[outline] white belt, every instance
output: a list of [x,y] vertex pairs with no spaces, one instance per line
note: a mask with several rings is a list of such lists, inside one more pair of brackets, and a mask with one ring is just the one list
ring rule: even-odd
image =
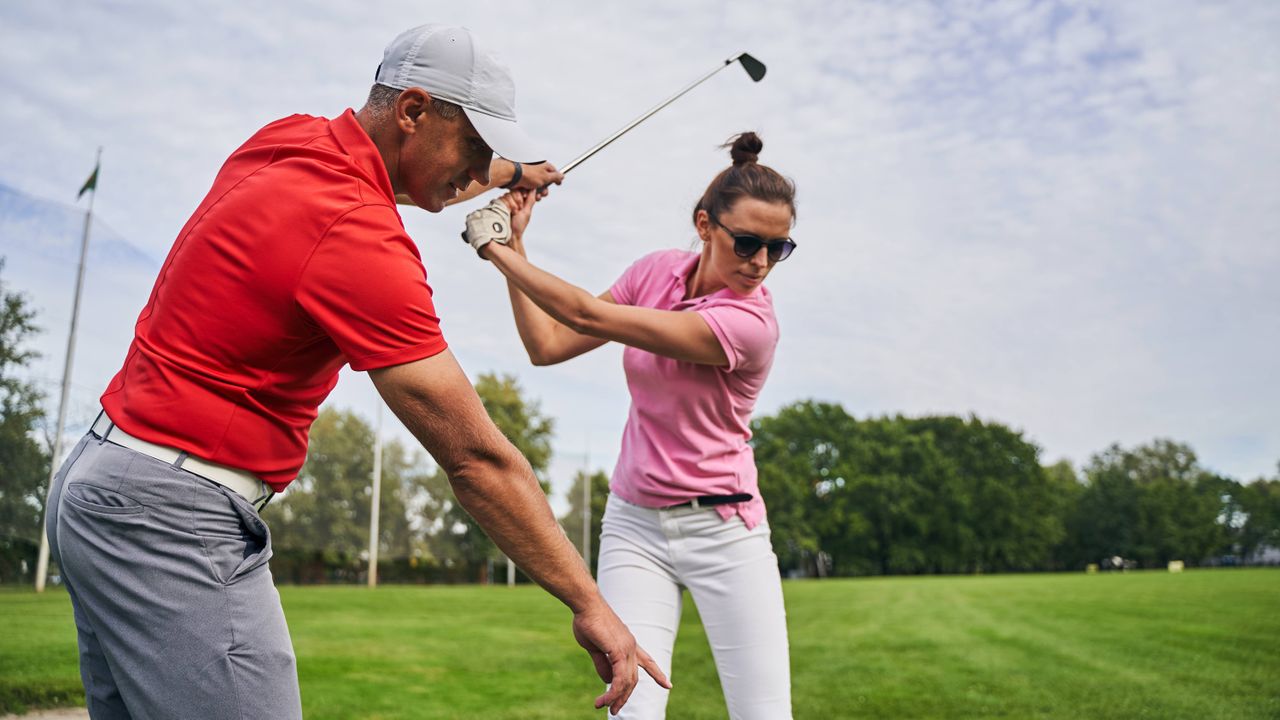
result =
[[112,421],[104,411],[99,414],[90,431],[103,440],[131,449],[209,480],[237,492],[259,510],[263,509],[274,494],[273,490],[258,478],[249,472],[209,462],[190,455],[184,451],[152,443],[130,435]]

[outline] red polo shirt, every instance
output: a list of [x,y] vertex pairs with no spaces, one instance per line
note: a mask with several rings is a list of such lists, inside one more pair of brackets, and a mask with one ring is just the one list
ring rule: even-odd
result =
[[418,250],[403,228],[387,172],[375,146],[349,110],[334,120],[297,115],[267,125],[231,155],[217,176],[212,189],[177,237],[139,319],[125,363],[100,400],[108,415],[127,432],[150,442],[178,448],[202,459],[250,471],[279,491],[292,481],[305,460],[308,430],[344,363],[362,371],[409,362],[439,353],[446,348]]

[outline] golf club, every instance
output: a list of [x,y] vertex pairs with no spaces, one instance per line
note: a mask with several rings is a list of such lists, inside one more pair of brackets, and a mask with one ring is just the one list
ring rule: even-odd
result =
[[565,174],[642,122],[721,70],[738,61],[754,82],[758,82],[765,76],[766,66],[750,54],[743,52],[729,58],[712,70],[651,109],[562,167],[560,171]]

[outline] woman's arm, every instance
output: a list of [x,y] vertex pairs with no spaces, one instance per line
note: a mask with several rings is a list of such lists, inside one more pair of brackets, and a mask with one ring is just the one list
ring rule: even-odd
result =
[[[606,343],[607,339],[578,333],[558,321],[535,304],[509,278],[508,286],[512,309],[519,335],[533,364],[537,366],[553,365],[577,357]],[[597,297],[601,302],[614,303],[612,295],[607,291]]]
[[[534,303],[514,284],[508,279],[509,295],[517,330],[533,364],[539,366],[557,364],[592,350],[604,344],[607,340],[577,333],[546,313]],[[521,236],[531,216],[532,207],[525,207],[525,202],[530,193],[511,193],[501,198],[509,207],[522,208],[512,218],[511,235],[507,243],[522,257],[526,257]],[[598,297],[603,301],[613,303],[612,295],[607,291]]]
[[574,357],[610,341],[615,341],[678,360],[727,367],[728,359],[718,339],[700,314],[689,311],[667,311],[616,304],[608,291],[598,297],[532,265],[521,253],[520,239],[513,237],[513,247],[491,242],[482,248],[481,255],[492,262],[507,278],[518,330],[535,364],[550,364]]

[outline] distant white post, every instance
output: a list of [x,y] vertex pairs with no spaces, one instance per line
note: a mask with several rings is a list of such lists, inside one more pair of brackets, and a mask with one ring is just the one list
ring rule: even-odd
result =
[[591,491],[590,462],[589,435],[585,435],[584,440],[583,489],[582,506],[583,510],[582,529],[582,551],[584,561],[590,571],[591,551]]
[[[73,365],[76,335],[85,269],[90,229],[102,148],[99,146],[94,171],[81,189],[80,196],[87,190],[90,194],[90,202],[85,217],[77,278],[74,295],[70,327],[61,388],[59,407],[51,457],[51,467],[45,501],[45,522],[49,512],[49,497],[62,457],[63,445],[70,381]],[[50,549],[43,521],[39,530],[40,539],[35,580],[35,590],[39,593],[45,590]]]
[[379,544],[380,494],[382,463],[382,402],[379,398],[376,413],[375,446],[373,468],[371,510],[369,552],[368,586],[373,589],[377,584],[378,550]]

